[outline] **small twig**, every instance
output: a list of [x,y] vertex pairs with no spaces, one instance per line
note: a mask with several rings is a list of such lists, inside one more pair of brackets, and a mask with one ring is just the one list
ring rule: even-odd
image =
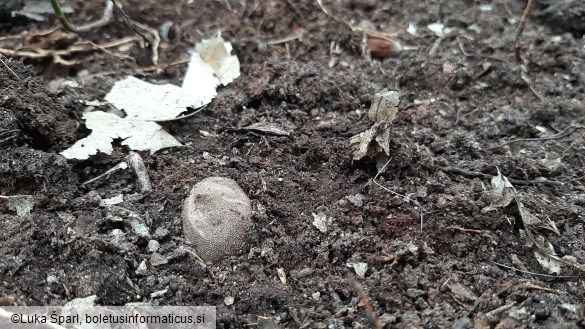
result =
[[[130,75],[134,75],[138,74],[145,75],[151,72],[162,70],[166,68],[189,63],[190,59],[182,59],[170,63],[162,64],[157,65],[143,68],[138,68],[131,70],[124,69],[120,69],[104,71],[93,73],[83,77],[84,80],[89,80],[99,76],[120,75],[126,74]],[[204,107],[192,113],[172,119],[165,121],[170,121],[182,119],[193,115],[201,111]],[[164,121],[157,120],[157,122],[165,122]]]
[[569,150],[574,147],[574,146],[578,144],[578,142],[582,140],[585,135],[585,134],[581,134],[581,136],[579,137],[566,148],[562,153],[561,160],[565,158],[567,155]]
[[[123,59],[127,59],[132,61],[136,61],[136,59],[135,58],[128,55],[126,55],[110,51],[105,47],[103,46],[90,41],[87,41],[86,43],[98,49],[104,53],[113,57],[117,57]],[[131,42],[136,40],[135,38],[129,37],[131,38],[126,38],[118,40],[117,41],[120,45],[123,44]],[[114,47],[110,42],[109,48],[110,47]],[[82,44],[83,42],[79,43]]]
[[275,45],[284,43],[292,41],[300,38],[302,34],[296,33],[282,38],[265,41],[266,45]]
[[232,12],[231,2],[230,4],[229,0],[224,0],[224,3],[227,9],[231,12]]
[[12,57],[21,57],[33,59],[38,59],[50,57],[57,58],[61,56],[68,56],[78,52],[85,52],[90,51],[96,48],[108,54],[121,58],[126,58],[133,59],[133,58],[125,55],[115,54],[109,51],[106,51],[106,48],[110,48],[137,41],[139,37],[128,37],[102,44],[96,44],[92,42],[83,41],[74,44],[70,47],[68,49],[58,50],[36,49],[35,51],[24,51],[5,48],[0,48],[0,54]]
[[0,195],[0,199],[10,200],[11,199],[29,198],[33,198],[35,196],[31,195],[9,195],[11,196]]
[[515,53],[516,59],[518,63],[522,63],[521,48],[520,42],[520,38],[524,30],[527,21],[533,9],[535,4],[535,0],[528,0],[526,7],[521,18],[520,23],[516,31],[515,40]]
[[382,250],[381,252],[382,256],[380,256],[381,261],[384,262],[394,262],[396,259],[396,255],[391,255],[386,252],[387,251]]
[[98,20],[81,26],[75,26],[68,21],[61,9],[59,0],[50,0],[52,6],[54,11],[62,25],[68,31],[77,33],[82,32],[86,32],[96,28],[104,26],[112,20],[113,8],[114,7],[112,1],[107,0],[102,17]]
[[521,74],[521,78],[525,81],[528,86],[530,90],[539,100],[543,101],[547,100],[533,87],[532,81],[528,76],[528,74],[527,63],[523,63],[521,66],[521,70],[522,70]]
[[15,135],[11,135],[2,139],[0,139],[0,144],[1,144],[12,139],[16,138],[19,135],[13,134]]
[[560,139],[569,136],[579,129],[584,129],[584,126],[573,125],[558,133],[554,135],[536,138],[526,138],[518,139],[506,142],[497,146],[482,149],[485,151],[500,148],[508,145],[513,143],[522,142],[527,142],[544,141]]
[[136,174],[138,186],[141,193],[148,193],[152,191],[152,188],[150,179],[145,165],[140,155],[136,152],[130,151],[128,158],[129,165],[133,168]]
[[382,329],[381,325],[377,318],[369,301],[368,296],[364,290],[362,285],[354,279],[350,277],[349,282],[350,286],[356,291],[360,300],[365,306],[368,317],[372,323],[373,327],[376,329]]
[[[470,177],[481,177],[486,179],[490,179],[494,176],[487,174],[480,172],[471,171],[459,168],[449,167],[442,167],[439,169],[443,170],[443,171]],[[543,184],[558,185],[564,185],[565,183],[557,181],[545,180],[523,180],[511,178],[508,178],[509,182],[518,185]]]
[[498,315],[516,305],[513,303],[511,304],[504,305],[493,310],[485,314],[486,319],[487,318],[491,318],[494,316]]
[[181,120],[185,118],[191,117],[205,109],[208,106],[206,105],[205,105],[190,113],[185,114],[174,118],[162,120],[146,120],[144,121],[161,122],[165,122]]
[[146,72],[156,71],[168,68],[169,67],[185,64],[189,63],[190,62],[190,58],[186,58],[188,59],[183,59],[179,60],[169,63],[164,64],[160,64],[148,67],[142,68],[141,71]]
[[475,233],[483,233],[483,231],[482,230],[470,229],[463,228],[454,226],[445,227],[448,228],[446,229],[457,230],[462,232]]
[[472,57],[476,55],[473,53],[468,53],[464,48],[464,46],[461,40],[462,38],[462,37],[458,35],[456,38],[456,39],[458,42],[460,51],[461,51],[463,55],[467,57]]
[[447,38],[447,34],[436,39],[431,48],[429,51],[429,56],[434,56],[438,50],[439,47],[443,40],[444,40]]
[[543,277],[557,279],[576,279],[585,278],[585,275],[580,275],[582,276],[577,275],[561,276],[551,275],[532,272],[523,270],[492,261],[492,263],[498,266],[508,269],[516,271],[527,274]]
[[[157,30],[151,27],[144,24],[138,22],[130,18],[128,14],[124,11],[121,5],[114,0],[110,0],[115,4],[116,8],[120,11],[122,15],[128,24],[132,26],[135,33],[139,34],[149,45],[152,52],[151,59],[153,65],[158,65],[158,48],[161,40]],[[143,34],[136,30],[139,29],[145,31],[152,36],[148,38]]]
[[128,168],[128,164],[125,162],[121,162],[116,165],[104,173],[100,175],[81,184],[82,185],[86,185],[94,182],[117,171],[122,169],[126,169]]
[[556,290],[545,287],[543,287],[529,283],[526,283],[523,287],[527,289],[536,290],[546,291],[549,292],[553,293],[557,291]]
[[533,10],[535,4],[535,0],[528,0],[526,7],[520,20],[520,23],[516,31],[515,40],[515,48],[514,48],[516,60],[521,66],[522,72],[521,77],[526,83],[533,94],[542,101],[545,101],[545,99],[536,89],[533,85],[531,80],[528,76],[528,64],[522,56],[521,51],[520,39],[525,27],[527,21],[530,15]]
[[106,25],[112,21],[113,15],[113,10],[114,6],[113,1],[107,0],[105,6],[103,13],[101,18],[93,22],[88,23],[82,26],[76,27],[76,32],[86,32]]
[[158,48],[161,40],[157,30],[146,25],[138,22],[131,19],[129,19],[129,21],[132,25],[136,27],[144,30],[150,33],[152,37],[149,41],[149,46],[152,52],[151,59],[152,63],[157,66],[159,57],[158,54]]
[[1,59],[3,58],[0,58],[0,62],[15,76],[19,81],[20,79],[20,78],[5,62]]
[[375,176],[372,181],[373,183],[386,191],[394,195],[395,195],[412,202],[417,206],[419,207],[420,211],[420,226],[421,232],[423,231],[424,211],[421,205],[417,201],[410,198],[387,188],[378,183],[376,180],[379,176],[385,170],[386,166],[390,163],[391,159],[392,158],[390,158]]

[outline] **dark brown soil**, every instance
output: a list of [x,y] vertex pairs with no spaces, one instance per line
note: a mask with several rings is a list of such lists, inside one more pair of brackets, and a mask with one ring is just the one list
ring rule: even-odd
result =
[[[561,232],[539,231],[553,245],[559,257],[568,256],[585,265],[585,74],[584,4],[580,1],[562,1],[549,6],[539,1],[522,37],[526,73],[514,58],[514,37],[525,1],[321,1],[334,18],[330,17],[313,1],[174,1],[126,1],[125,8],[131,18],[158,29],[166,20],[173,23],[169,37],[159,48],[160,64],[188,58],[188,49],[202,38],[221,32],[241,61],[241,77],[219,91],[212,103],[196,115],[164,126],[186,146],[142,155],[154,187],[151,193],[141,196],[132,170],[118,171],[93,183],[81,185],[123,161],[129,151],[118,144],[113,155],[98,155],[86,161],[68,161],[58,153],[89,133],[81,124],[80,115],[89,108],[83,101],[102,100],[114,82],[131,73],[147,80],[179,84],[186,65],[144,72],[139,65],[149,65],[147,53],[135,45],[129,52],[137,62],[119,58],[97,49],[73,54],[62,59],[79,62],[69,67],[47,59],[4,60],[19,78],[0,64],[0,195],[33,195],[35,205],[30,215],[20,217],[0,199],[0,300],[23,305],[61,305],[75,298],[97,295],[99,304],[111,306],[140,301],[163,305],[217,305],[218,328],[273,328],[362,328],[372,326],[352,279],[361,284],[381,325],[387,328],[577,328],[584,325],[585,274],[571,265],[563,265],[561,275],[547,275],[520,234],[523,224],[515,205],[487,213],[480,211],[490,203],[491,179],[500,170],[514,185],[526,208],[541,219],[550,218]],[[211,175],[235,179],[253,202],[255,228],[240,253],[204,268],[185,253],[181,221],[182,202],[194,184]],[[400,92],[401,104],[391,132],[391,159],[378,183],[418,202],[422,208],[377,186],[372,181],[377,172],[375,159],[353,161],[349,138],[371,127],[366,114],[374,94],[386,88]],[[395,58],[372,60],[362,54],[362,34],[349,28],[348,23],[394,34],[406,45],[414,47]],[[129,216],[127,211],[114,214],[99,203],[120,193],[126,200],[118,206],[136,214],[149,226],[150,238],[134,233],[127,223],[112,218]],[[115,22],[79,36],[101,44],[135,34],[118,15]],[[32,42],[25,34],[59,25],[56,21],[36,22],[1,23],[0,36],[23,34],[21,41]],[[76,24],[99,18],[103,2],[71,1],[76,13],[71,18]],[[288,138],[230,128],[270,121],[291,132]],[[439,38],[425,27],[438,20],[460,32]],[[312,224],[316,213],[333,218],[325,234]],[[496,147],[507,141],[554,135],[574,129],[560,138],[517,142],[510,146]],[[366,277],[358,277],[349,263],[368,263]],[[149,239],[161,243],[157,254],[148,250]],[[418,37],[407,33],[409,22],[418,25]],[[67,45],[38,42],[34,45],[67,49]],[[271,42],[300,32],[301,36],[285,42]],[[276,269],[286,272],[286,283],[281,282]],[[153,299],[151,293],[167,289],[166,293]],[[234,303],[226,306],[225,297],[234,297]],[[148,270],[136,271],[144,260]],[[491,2],[492,11],[479,10]]]

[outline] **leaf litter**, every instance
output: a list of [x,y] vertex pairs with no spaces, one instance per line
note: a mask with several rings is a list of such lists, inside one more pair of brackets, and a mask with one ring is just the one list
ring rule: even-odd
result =
[[585,265],[579,263],[572,256],[559,257],[556,252],[553,245],[542,235],[538,233],[538,229],[546,229],[560,236],[560,233],[554,222],[547,216],[546,220],[542,220],[526,208],[521,200],[521,196],[507,178],[502,174],[498,167],[497,175],[492,178],[492,184],[491,201],[490,205],[481,210],[484,213],[509,206],[514,201],[515,201],[524,229],[520,230],[520,234],[526,241],[526,246],[534,249],[534,256],[538,263],[550,274],[560,275],[562,264],[570,265],[582,271],[585,271]]
[[112,142],[117,139],[122,139],[122,144],[136,151],[148,151],[152,154],[161,149],[183,145],[156,122],[182,119],[181,115],[190,109],[200,108],[211,102],[216,95],[216,88],[221,85],[227,85],[240,75],[240,65],[237,56],[230,54],[232,46],[218,35],[209,40],[204,40],[196,45],[181,87],[170,84],[157,85],[129,76],[115,83],[111,91],[106,95],[105,100],[114,107],[124,112],[127,116],[121,117],[112,113],[100,111],[86,113],[83,117],[87,128],[93,131],[88,137],[79,140],[69,148],[60,153],[67,158],[84,160],[98,153],[112,154],[113,149]]

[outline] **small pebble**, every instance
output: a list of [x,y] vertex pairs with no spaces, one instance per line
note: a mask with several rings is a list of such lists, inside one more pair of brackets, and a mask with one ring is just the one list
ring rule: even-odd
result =
[[165,257],[156,252],[155,252],[151,255],[150,259],[150,262],[152,266],[158,266],[163,265],[168,263],[168,259]]
[[150,240],[148,243],[148,250],[151,252],[155,252],[159,250],[160,246],[159,242],[156,240]]
[[168,236],[170,232],[169,231],[168,229],[160,227],[157,227],[152,237],[158,240],[159,240],[163,239]]
[[151,298],[157,298],[161,297],[165,295],[167,291],[165,288],[164,290],[156,291],[152,293],[151,294]]
[[143,260],[139,265],[137,269],[136,270],[136,275],[145,275],[147,272],[147,265],[145,260]]
[[47,283],[51,284],[52,283],[57,283],[58,281],[57,277],[53,275],[51,275],[47,276],[47,280],[46,278]]
[[363,206],[363,201],[365,197],[363,194],[359,194],[358,192],[358,194],[347,196],[346,199],[354,206],[359,208]]

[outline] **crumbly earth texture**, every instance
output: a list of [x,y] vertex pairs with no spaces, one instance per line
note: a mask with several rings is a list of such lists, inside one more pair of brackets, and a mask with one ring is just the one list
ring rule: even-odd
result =
[[[18,77],[0,63],[0,196],[32,195],[34,206],[29,215],[19,217],[4,198],[0,199],[0,304],[62,305],[72,299],[94,295],[101,306],[145,301],[154,305],[217,305],[218,328],[372,328],[364,294],[380,325],[389,328],[583,328],[585,287],[582,270],[564,263],[558,276],[542,267],[521,231],[525,229],[516,203],[486,213],[481,210],[490,204],[491,179],[499,171],[511,180],[524,207],[541,220],[552,220],[559,232],[537,229],[559,255],[585,265],[585,91],[585,40],[583,36],[583,1],[574,0],[552,5],[539,0],[521,38],[523,67],[514,56],[515,32],[526,1],[376,1],[372,0],[310,1],[132,1],[122,3],[128,17],[156,29],[171,26],[158,47],[159,64],[176,64],[146,70],[152,54],[137,44],[93,49],[86,41],[104,45],[136,34],[117,10],[114,21],[71,39],[55,35],[51,40],[38,33],[59,25],[52,17],[42,22],[3,20],[0,24],[0,43],[30,49],[66,50],[83,41],[85,50],[62,54],[60,58],[3,59]],[[122,169],[91,183],[83,184],[124,160],[129,151],[117,144],[112,155],[98,155],[86,161],[66,160],[57,153],[89,134],[80,120],[84,111],[108,108],[99,103],[114,83],[129,74],[154,82],[180,83],[192,45],[221,31],[241,62],[241,77],[221,89],[211,104],[194,116],[162,125],[185,146],[142,155],[152,182],[152,193],[141,195],[134,172]],[[211,175],[234,179],[253,202],[253,227],[244,247],[217,263],[205,267],[188,250],[181,224],[182,203],[196,183]],[[385,89],[399,91],[401,101],[390,131],[390,161],[378,179],[375,158],[353,161],[349,139],[372,126],[366,113],[375,94]],[[363,55],[363,28],[393,34],[407,49],[396,57],[375,61]],[[77,25],[100,18],[104,1],[68,1],[76,12],[68,17]],[[291,133],[288,137],[235,128],[265,121]],[[125,200],[114,207],[99,204],[121,194]],[[442,32],[426,28],[437,21],[446,27]],[[500,147],[505,142],[518,139],[525,140]]]

